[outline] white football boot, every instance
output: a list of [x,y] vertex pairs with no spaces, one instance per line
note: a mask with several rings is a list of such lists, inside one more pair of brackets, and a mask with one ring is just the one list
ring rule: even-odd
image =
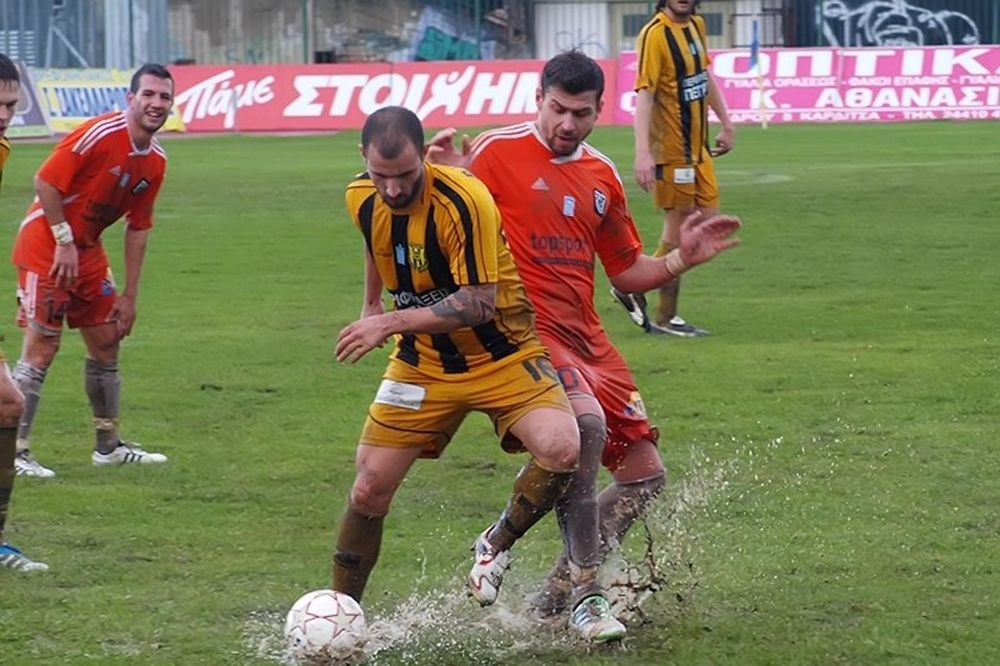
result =
[[570,617],[570,626],[587,640],[597,642],[606,642],[623,639],[627,628],[613,616],[609,603],[602,595],[592,595],[582,600],[573,610]]
[[92,464],[99,466],[131,464],[135,463],[144,464],[158,464],[167,462],[167,458],[164,454],[148,452],[140,448],[138,444],[131,442],[119,441],[118,446],[108,455],[95,450],[92,454]]
[[487,535],[492,528],[492,525],[478,537],[473,546],[474,563],[467,579],[469,594],[482,606],[492,605],[496,601],[503,577],[510,563],[510,549],[496,552],[486,539]]
[[55,472],[39,463],[30,452],[30,449],[24,449],[16,453],[15,460],[15,472],[17,476],[24,476],[42,478],[51,478],[55,476]]
[[34,561],[27,557],[18,549],[8,543],[0,544],[0,567],[4,567],[23,572],[28,572],[45,571],[49,569],[48,565],[42,562]]

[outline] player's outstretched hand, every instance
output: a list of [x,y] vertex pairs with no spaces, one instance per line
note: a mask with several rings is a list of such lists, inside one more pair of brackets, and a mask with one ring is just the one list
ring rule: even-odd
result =
[[688,267],[692,267],[710,260],[722,252],[739,244],[741,240],[730,237],[743,225],[738,217],[727,215],[717,215],[705,218],[699,210],[685,218],[681,226],[681,237],[680,244],[681,258]]
[[463,168],[467,168],[471,160],[471,143],[468,135],[462,135],[461,152],[456,151],[453,141],[456,133],[456,128],[448,128],[438,132],[427,145],[426,152],[426,158],[429,162]]
[[335,353],[338,362],[346,362],[355,363],[374,348],[383,346],[387,337],[383,324],[385,315],[375,315],[355,321],[340,331],[338,338]]

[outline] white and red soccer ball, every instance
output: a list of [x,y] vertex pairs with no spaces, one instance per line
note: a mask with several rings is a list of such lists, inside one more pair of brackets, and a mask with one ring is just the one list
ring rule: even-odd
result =
[[297,664],[328,664],[335,661],[347,659],[358,654],[365,641],[365,619],[362,609],[356,601],[348,595],[328,589],[311,591],[298,599],[287,614],[284,631],[289,655]]

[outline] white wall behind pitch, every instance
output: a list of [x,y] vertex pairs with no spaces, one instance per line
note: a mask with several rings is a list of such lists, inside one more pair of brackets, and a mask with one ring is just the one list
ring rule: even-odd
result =
[[608,4],[604,2],[585,3],[563,2],[541,2],[535,5],[535,18],[534,25],[536,49],[535,57],[539,59],[547,59],[562,52],[574,49],[580,50],[592,58],[605,58],[617,56],[611,47]]

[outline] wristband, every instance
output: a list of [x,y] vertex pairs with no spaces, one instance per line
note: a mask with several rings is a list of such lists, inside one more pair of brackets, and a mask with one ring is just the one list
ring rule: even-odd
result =
[[66,245],[71,243],[74,241],[74,237],[72,229],[68,222],[64,221],[51,226],[51,228],[55,241],[57,245]]
[[673,277],[678,277],[689,268],[681,256],[680,250],[675,248],[666,254],[664,258],[664,262],[667,270]]

